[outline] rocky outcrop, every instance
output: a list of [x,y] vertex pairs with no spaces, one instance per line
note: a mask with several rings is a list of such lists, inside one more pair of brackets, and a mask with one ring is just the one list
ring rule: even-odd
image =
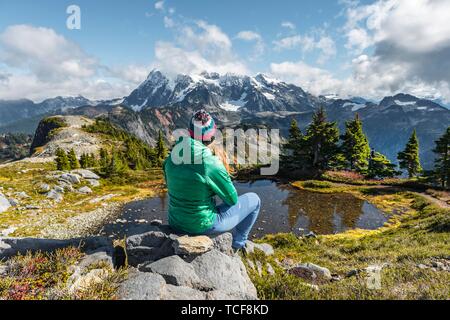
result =
[[78,247],[85,252],[92,252],[101,249],[107,252],[113,258],[113,248],[112,241],[106,237],[89,237],[87,238],[83,238],[64,240],[43,239],[23,238],[0,238],[0,261],[10,258],[19,254],[23,255],[29,252],[52,252],[58,249],[70,247]]
[[149,225],[148,232],[129,237],[126,241],[125,255],[116,248],[114,248],[110,239],[105,237],[95,237],[64,240],[0,238],[0,261],[8,259],[19,254],[24,254],[28,252],[50,252],[67,247],[80,247],[87,255],[79,262],[70,268],[72,275],[68,278],[67,286],[70,292],[88,290],[90,286],[101,283],[115,267],[123,265],[125,256],[128,260],[129,267],[127,279],[120,284],[117,291],[117,298],[127,300],[257,300],[257,292],[247,273],[246,268],[239,255],[232,252],[232,236],[228,233],[211,237],[202,236],[194,237],[172,233],[170,227],[164,225],[154,226]]
[[126,250],[129,264],[135,268],[131,273],[129,279],[123,283],[119,291],[120,299],[156,300],[175,299],[197,299],[201,300],[224,299],[257,299],[256,289],[248,276],[246,269],[239,256],[233,254],[232,247],[232,235],[227,233],[210,238],[205,236],[196,237],[182,236],[171,233],[169,226],[152,226],[148,232],[130,237],[126,240]]

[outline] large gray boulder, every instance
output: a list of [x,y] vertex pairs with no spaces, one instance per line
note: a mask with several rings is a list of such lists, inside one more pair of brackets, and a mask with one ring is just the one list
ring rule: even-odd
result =
[[74,174],[81,176],[84,180],[85,179],[99,180],[100,178],[98,175],[93,172],[89,170],[83,169],[78,169],[76,170],[72,170],[71,173]]
[[11,206],[10,202],[1,192],[0,195],[0,213],[2,213],[9,209]]
[[257,299],[257,293],[255,288],[248,275],[245,267],[239,256],[233,257],[229,256],[215,249],[195,258],[191,263],[200,279],[201,279],[217,290],[219,290],[227,294],[232,294],[241,295],[249,299]]
[[169,257],[164,258],[156,262],[150,263],[144,265],[139,268],[140,271],[156,273],[161,275],[165,279],[167,284],[179,286],[183,286],[193,288],[207,289],[206,283],[203,283],[196,273],[194,267],[190,264],[186,262],[178,256],[174,255]]
[[151,226],[154,231],[150,231],[143,234],[140,234],[129,237],[126,241],[126,249],[129,265],[136,267],[147,262],[152,262],[170,256],[174,254],[174,250],[172,246],[173,241],[173,237],[162,232],[157,227]]
[[121,284],[118,290],[117,294],[119,299],[124,300],[161,300],[161,298],[165,289],[166,283],[164,279],[161,275],[150,273],[146,273],[133,271],[129,273],[128,279]]
[[77,184],[81,183],[81,177],[77,174],[67,173],[60,175],[60,179],[63,180],[67,181],[72,184]]

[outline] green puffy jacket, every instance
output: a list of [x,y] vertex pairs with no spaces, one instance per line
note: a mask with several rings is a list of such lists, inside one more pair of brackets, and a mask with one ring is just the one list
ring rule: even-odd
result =
[[[229,175],[223,164],[217,157],[212,154],[211,150],[200,142],[191,138],[184,138],[189,140],[191,151],[191,159],[202,159],[201,164],[175,164],[171,156],[166,159],[163,166],[166,183],[168,188],[169,198],[169,224],[173,227],[181,231],[193,234],[200,234],[212,227],[215,221],[217,213],[214,196],[218,195],[227,205],[235,205],[237,202],[237,193]],[[177,143],[181,143],[182,139]]]

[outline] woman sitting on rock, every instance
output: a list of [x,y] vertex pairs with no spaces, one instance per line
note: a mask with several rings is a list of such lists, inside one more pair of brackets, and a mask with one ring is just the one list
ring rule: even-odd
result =
[[[237,250],[242,249],[245,245],[251,230],[259,214],[261,202],[257,194],[253,193],[248,193],[239,197],[230,177],[230,167],[225,153],[222,146],[214,142],[214,137],[217,129],[214,119],[205,111],[201,110],[195,114],[191,120],[189,129],[190,137],[181,137],[178,143],[183,143],[183,139],[189,139],[189,143],[192,159],[190,163],[184,163],[178,160],[174,161],[174,157],[180,155],[173,152],[166,160],[163,167],[169,195],[169,223],[172,228],[182,233],[193,235],[213,235],[231,231],[233,235],[233,248]],[[215,195],[223,200],[223,204],[216,206]]]

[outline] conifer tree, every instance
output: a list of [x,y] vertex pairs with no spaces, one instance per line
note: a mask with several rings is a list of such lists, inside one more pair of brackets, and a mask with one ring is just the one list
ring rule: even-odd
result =
[[67,171],[71,169],[71,166],[68,158],[66,153],[63,149],[59,148],[58,148],[56,152],[56,156],[55,161],[57,168],[57,170],[63,171]]
[[417,137],[416,130],[414,130],[404,150],[398,153],[399,167],[403,169],[407,170],[409,178],[416,176],[422,172],[422,168],[420,163],[419,154],[419,142]]
[[83,153],[80,157],[79,163],[80,163],[81,168],[85,169],[89,167],[89,158],[87,154],[85,153]]
[[304,143],[304,137],[300,129],[296,120],[292,119],[289,131],[289,137],[287,143],[283,147],[283,153],[281,157],[282,164],[284,168],[299,169],[303,167],[305,154]]
[[313,115],[312,123],[308,127],[305,139],[306,145],[308,149],[309,164],[314,168],[320,170],[329,168],[331,164],[336,157],[338,149],[337,143],[339,139],[339,131],[336,122],[327,122],[325,111],[322,107]]
[[369,160],[366,178],[390,178],[395,176],[399,174],[396,170],[396,165],[391,163],[389,159],[384,155],[372,149]]
[[343,142],[341,147],[343,155],[345,157],[349,170],[355,170],[361,172],[367,169],[368,163],[368,159],[371,153],[367,137],[366,136],[363,131],[362,124],[358,114],[356,114],[354,119],[346,122],[346,129],[345,133],[341,138]]
[[78,169],[80,168],[80,164],[73,148],[69,151],[68,155],[68,159],[70,164],[70,168],[73,170],[74,169]]
[[110,177],[111,176],[120,175],[126,170],[126,166],[123,161],[119,153],[115,151],[114,150],[111,156],[109,164],[106,169],[106,175]]
[[105,171],[108,166],[109,166],[110,162],[110,160],[108,152],[103,148],[101,148],[100,151],[100,157],[99,164],[101,168]]
[[162,131],[160,129],[156,148],[156,153],[159,160],[164,160],[167,156],[167,149],[164,142]]
[[91,154],[87,155],[88,163],[88,167],[93,168],[98,166],[97,160],[94,154],[93,153],[89,153]]
[[436,145],[433,151],[436,155],[435,166],[434,173],[444,189],[445,187],[450,188],[450,127],[448,127],[444,135],[439,138],[435,143]]

